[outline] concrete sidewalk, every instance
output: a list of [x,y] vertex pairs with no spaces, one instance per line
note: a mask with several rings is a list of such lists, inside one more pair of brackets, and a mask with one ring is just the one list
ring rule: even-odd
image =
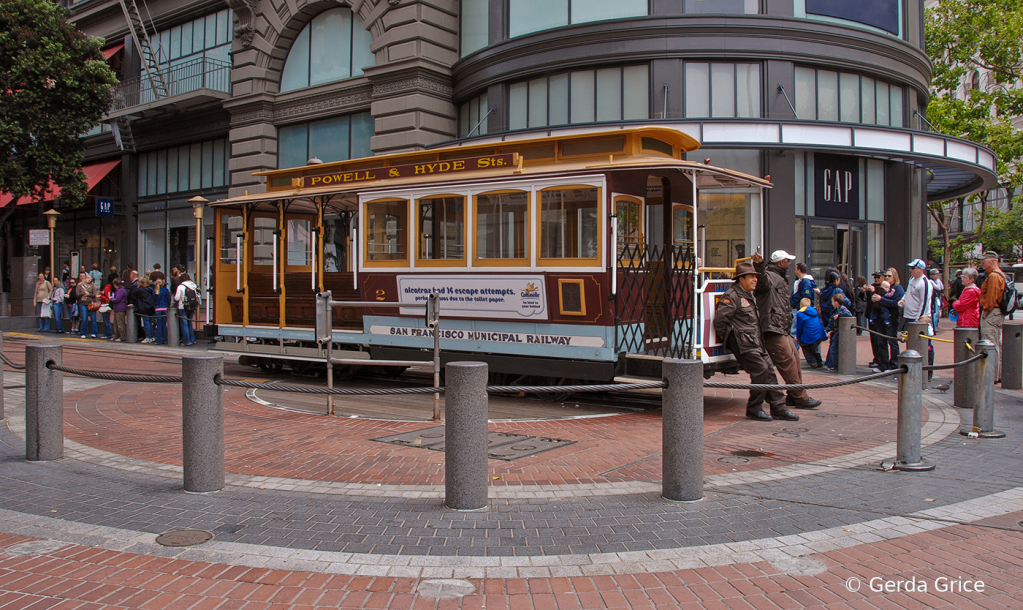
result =
[[[705,500],[679,505],[660,499],[660,417],[656,411],[601,417],[492,423],[491,430],[571,440],[572,445],[510,462],[491,459],[491,503],[486,511],[458,512],[443,507],[443,453],[376,442],[374,438],[431,427],[434,423],[322,417],[266,408],[239,390],[225,391],[228,488],[215,494],[189,495],[181,490],[180,387],[104,382],[65,376],[65,459],[46,464],[24,461],[23,388],[6,390],[7,418],[0,437],[0,608],[456,608],[804,608],[1023,608],[1023,467],[1021,393],[997,390],[996,423],[1007,439],[968,442],[957,431],[972,415],[949,406],[950,394],[925,391],[924,455],[939,464],[931,473],[881,472],[876,464],[895,455],[895,384],[883,381],[813,392],[826,403],[816,411],[799,411],[801,421],[760,423],[743,419],[745,391],[705,391]],[[172,352],[110,343],[65,351],[65,365],[85,368],[166,374],[181,370]],[[156,534],[183,528],[212,531],[214,540],[185,549],[157,545]],[[18,363],[24,358],[20,340],[9,334],[4,353]],[[806,371],[806,381],[837,379],[833,374]],[[17,372],[6,371],[6,386],[23,384]]]

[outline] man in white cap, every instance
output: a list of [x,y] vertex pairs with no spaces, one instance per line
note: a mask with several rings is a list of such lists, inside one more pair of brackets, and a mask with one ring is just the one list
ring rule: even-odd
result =
[[[776,368],[787,384],[802,384],[800,358],[791,334],[793,316],[790,301],[790,290],[787,278],[787,271],[795,257],[784,250],[776,250],[771,254],[770,263],[765,265],[763,258],[758,252],[752,258],[759,280],[755,290],[764,346]],[[805,389],[787,391],[786,406],[809,409],[818,407],[822,401],[810,397]]]
[[[908,265],[911,277],[907,284],[904,296],[900,303],[903,307],[903,313],[900,330],[906,330],[908,323],[917,322],[925,322],[928,328],[926,334],[931,336],[935,334],[934,286],[925,276],[926,263],[921,259],[915,258]],[[928,340],[928,365],[934,365],[934,354],[933,345]],[[933,378],[933,371],[928,371],[928,379]]]

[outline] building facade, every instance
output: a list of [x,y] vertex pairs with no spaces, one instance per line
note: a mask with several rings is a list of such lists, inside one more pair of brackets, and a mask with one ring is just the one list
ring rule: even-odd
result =
[[[59,259],[72,249],[99,244],[93,256],[105,265],[194,265],[195,224],[189,199],[198,195],[211,200],[265,189],[253,172],[305,164],[312,157],[327,161],[424,148],[457,141],[509,140],[541,134],[647,124],[673,125],[704,143],[694,158],[761,176],[769,175],[774,187],[764,196],[739,189],[708,195],[698,203],[705,208],[703,264],[722,267],[758,248],[790,250],[818,271],[834,266],[856,277],[883,265],[901,265],[926,251],[926,203],[994,186],[994,159],[988,149],[924,130],[931,64],[923,51],[923,0],[879,0],[858,4],[835,0],[153,0],[88,0],[71,5],[73,20],[88,34],[106,38],[105,51],[123,78],[106,126],[86,138],[90,165],[111,166],[92,192],[115,199],[114,218],[90,219],[89,207],[60,222]],[[14,231],[30,228],[36,220],[27,216]],[[132,35],[132,10],[140,15]]]

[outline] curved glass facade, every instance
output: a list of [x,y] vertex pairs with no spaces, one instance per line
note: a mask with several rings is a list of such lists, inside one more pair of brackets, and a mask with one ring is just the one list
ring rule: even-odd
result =
[[345,79],[362,74],[362,67],[373,65],[375,57],[370,50],[372,36],[363,26],[362,20],[348,8],[336,8],[321,13],[305,26],[294,41],[286,59],[281,78],[281,93]]
[[539,31],[572,24],[629,17],[644,16],[648,14],[648,0],[509,0],[508,9],[508,34],[511,38]]

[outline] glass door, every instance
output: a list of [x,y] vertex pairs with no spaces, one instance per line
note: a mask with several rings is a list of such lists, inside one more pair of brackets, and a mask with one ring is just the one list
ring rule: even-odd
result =
[[866,267],[865,254],[865,223],[838,222],[814,220],[809,223],[807,239],[810,271],[820,284],[826,281],[826,273],[829,268],[835,268],[849,277],[851,283],[858,275],[864,275]]

